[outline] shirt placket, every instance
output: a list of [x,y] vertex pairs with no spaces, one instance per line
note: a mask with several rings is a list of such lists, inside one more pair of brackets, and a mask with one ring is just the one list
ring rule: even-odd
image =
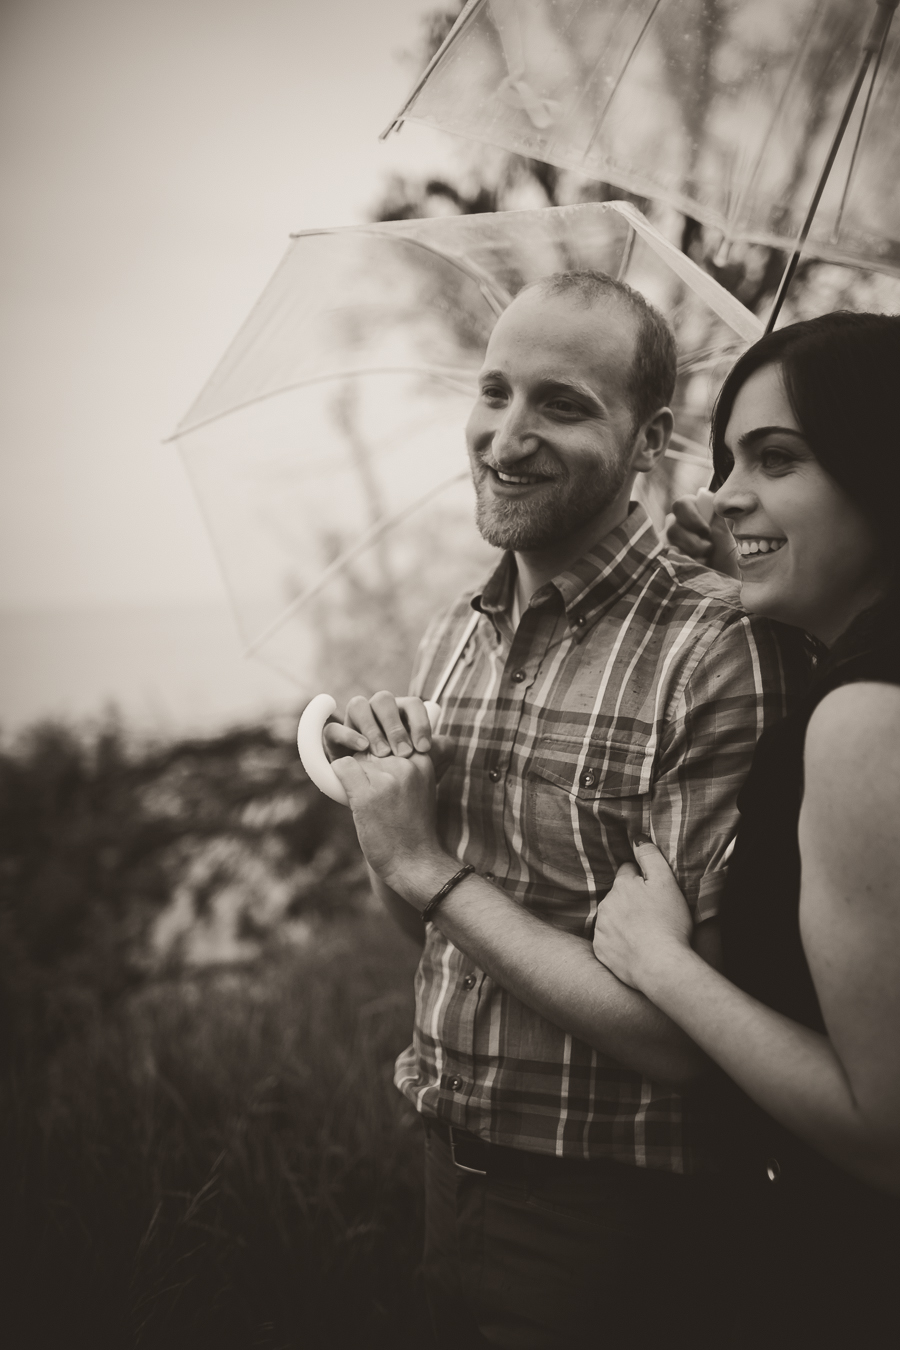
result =
[[[550,603],[527,609],[511,639],[498,626],[497,635],[506,653],[501,683],[496,700],[492,740],[495,748],[485,767],[494,841],[492,869],[482,873],[488,882],[501,882],[510,867],[504,824],[507,785],[516,744],[522,732],[526,696],[533,685],[555,629],[556,616]],[[479,1046],[486,1052],[493,1019],[501,1016],[502,998],[490,979],[459,952],[453,955],[457,1007],[458,1045],[468,1048],[469,1071],[461,1064],[450,1064],[443,1075],[441,1086],[452,1094],[460,1124],[476,1125],[474,1118],[467,1121],[466,1110],[480,1085],[476,1064],[485,1057],[478,1054]]]
[[555,627],[555,618],[552,605],[546,601],[525,611],[509,645],[504,666],[497,706],[494,741],[495,750],[486,772],[493,787],[492,802],[493,829],[496,840],[497,873],[486,874],[488,880],[498,879],[507,875],[510,860],[506,842],[505,818],[507,785],[515,752],[523,731],[526,698],[534,684]]

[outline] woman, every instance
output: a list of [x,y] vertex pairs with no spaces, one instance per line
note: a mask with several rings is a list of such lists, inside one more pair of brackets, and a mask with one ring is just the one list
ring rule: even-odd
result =
[[710,534],[688,503],[680,505],[675,534],[694,552],[722,545],[722,522],[732,531],[746,609],[794,625],[821,644],[813,686],[802,706],[761,738],[739,802],[741,818],[722,906],[723,964],[721,974],[692,951],[689,912],[664,858],[649,840],[635,841],[635,864],[624,864],[599,911],[593,947],[602,964],[653,1001],[723,1070],[722,1113],[730,1154],[731,1267],[738,1274],[737,1331],[722,1344],[869,1345],[899,1343],[900,1323],[895,1307],[900,1209],[900,600],[897,565],[900,458],[895,391],[900,365],[900,318],[839,313],[791,326],[763,338],[736,363],[720,394],[713,421],[717,524]]

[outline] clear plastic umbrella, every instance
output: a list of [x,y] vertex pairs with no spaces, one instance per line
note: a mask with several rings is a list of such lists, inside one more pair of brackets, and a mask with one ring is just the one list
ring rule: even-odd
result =
[[900,277],[900,193],[896,182],[900,135],[900,23],[890,27],[896,0],[621,0],[471,0],[389,131],[408,118],[573,170],[647,198],[661,200],[721,232],[725,240],[744,240],[791,250],[810,225],[806,253],[826,260],[871,267]]
[[708,409],[724,366],[762,331],[758,320],[623,202],[533,211],[413,220],[298,235],[247,321],[175,433],[202,506],[248,651],[293,678],[305,696],[324,687],[339,696],[405,685],[416,640],[436,609],[485,572],[494,556],[477,534],[463,431],[485,345],[496,317],[523,285],[561,268],[594,267],[627,279],[671,317],[678,340],[681,365],[676,403],[679,431],[668,460],[647,482],[647,502],[658,521],[677,491],[696,490],[710,475],[706,444]]

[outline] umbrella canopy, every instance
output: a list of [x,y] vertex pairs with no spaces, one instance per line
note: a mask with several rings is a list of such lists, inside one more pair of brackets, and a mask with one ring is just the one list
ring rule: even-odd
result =
[[869,39],[871,63],[824,191],[805,251],[825,260],[869,267],[900,276],[900,193],[896,183],[900,138],[900,23],[890,28],[893,0],[647,0],[471,0],[390,130],[409,118],[587,175],[644,197],[661,200],[732,238],[790,250],[801,232]]
[[298,235],[251,315],[175,433],[205,515],[248,651],[289,675],[307,695],[324,686],[339,696],[404,685],[416,640],[430,617],[464,585],[474,583],[497,556],[477,535],[464,435],[485,345],[497,316],[524,285],[557,270],[591,267],[628,280],[672,319],[679,345],[680,371],[676,405],[679,434],[664,468],[650,477],[647,502],[659,520],[675,491],[695,490],[710,474],[705,438],[709,406],[725,365],[762,331],[758,320],[623,202],[532,211],[412,220]]

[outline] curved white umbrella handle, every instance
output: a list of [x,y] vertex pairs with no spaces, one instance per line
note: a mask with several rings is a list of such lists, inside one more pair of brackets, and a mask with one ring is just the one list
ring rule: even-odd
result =
[[[328,694],[320,694],[312,699],[301,716],[297,734],[297,745],[301,760],[310,779],[322,792],[341,805],[349,805],[347,797],[326,756],[323,746],[323,732],[326,723],[336,710],[335,700]],[[434,702],[426,702],[425,706],[433,731],[436,727],[441,711],[440,706]]]

